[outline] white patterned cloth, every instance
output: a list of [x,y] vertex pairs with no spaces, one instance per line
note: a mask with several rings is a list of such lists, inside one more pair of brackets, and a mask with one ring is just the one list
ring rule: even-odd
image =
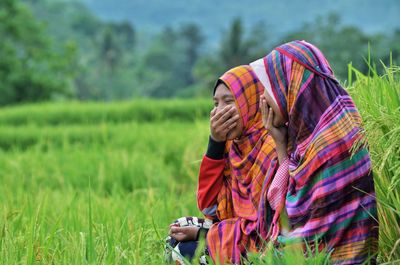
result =
[[[167,264],[185,264],[184,259],[189,260],[193,257],[196,251],[197,245],[197,241],[180,242],[169,236],[165,240],[165,259]],[[181,217],[173,222],[172,225],[183,227],[192,226],[197,227],[208,230],[212,226],[212,221],[208,219],[203,219],[195,217]],[[206,247],[203,255],[200,256],[199,261],[199,265],[206,265],[208,264],[207,260],[208,252]],[[190,253],[189,257],[184,257],[189,251]]]

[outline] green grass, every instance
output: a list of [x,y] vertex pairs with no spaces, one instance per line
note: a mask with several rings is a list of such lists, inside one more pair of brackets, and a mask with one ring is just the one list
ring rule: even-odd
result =
[[376,194],[378,202],[378,213],[380,225],[379,258],[380,262],[385,263],[400,262],[400,67],[386,67],[386,73],[382,76],[378,76],[372,67],[370,76],[365,76],[350,66],[350,71],[355,73],[357,81],[351,85],[349,89],[362,116],[367,137],[373,165]]
[[144,99],[140,100],[102,104],[91,102],[68,102],[55,104],[51,103],[35,104],[2,108],[0,112],[0,125],[22,126],[31,124],[48,126],[49,125],[93,124],[105,123],[138,122],[158,122],[167,120],[184,121],[195,121],[195,120],[208,117],[212,106],[212,101],[203,99],[171,100],[154,100]]
[[[166,234],[168,224],[177,217],[188,215],[200,215],[197,209],[195,195],[199,163],[206,148],[208,133],[208,115],[212,101],[146,101],[140,101],[104,104],[96,103],[51,103],[11,107],[0,109],[0,233],[0,264],[163,264],[163,238]],[[383,78],[372,73],[371,77],[364,76],[354,70],[356,81],[350,84],[349,89],[363,118],[374,167],[380,225],[379,261],[387,264],[400,260],[400,93],[399,68],[392,67]],[[271,262],[275,264],[327,264],[327,253],[322,252],[306,257],[289,249],[282,252],[272,250],[265,256],[251,255],[252,264]]]
[[[1,238],[0,264],[162,264],[162,244],[155,231],[154,224],[160,236],[167,233],[167,225],[177,217],[190,214],[197,215],[195,192],[198,166],[207,142],[208,128],[207,119],[197,122],[183,122],[169,121],[143,124],[136,122],[113,124],[85,124],[69,126],[52,126],[40,127],[32,124],[13,128],[7,125],[0,128],[0,135],[4,136],[5,131],[16,132],[13,144],[0,150],[0,166]],[[32,141],[27,145],[25,138],[29,136]]]

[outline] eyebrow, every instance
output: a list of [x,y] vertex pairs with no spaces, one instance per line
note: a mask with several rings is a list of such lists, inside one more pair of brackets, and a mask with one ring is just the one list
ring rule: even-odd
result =
[[[226,94],[222,96],[223,101],[224,100],[229,99],[234,99],[234,97],[233,96],[229,94]],[[213,99],[216,100],[218,99],[214,96]]]

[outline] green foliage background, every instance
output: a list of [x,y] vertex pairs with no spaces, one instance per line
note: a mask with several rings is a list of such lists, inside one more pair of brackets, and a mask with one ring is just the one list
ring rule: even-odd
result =
[[[271,13],[269,5],[280,11],[282,7],[275,3],[261,3],[243,8],[231,4],[231,12],[221,14],[220,20],[228,14],[236,14],[239,9],[243,11],[243,17],[231,17],[213,26],[197,21],[212,15],[211,11],[202,13],[195,8],[204,6],[196,1],[182,9],[179,17],[192,14],[192,19],[166,25],[163,21],[179,13],[173,7],[180,8],[179,2],[171,2],[168,9],[160,10],[161,3],[156,2],[137,3],[133,6],[125,1],[120,1],[114,5],[125,6],[137,19],[124,20],[120,18],[106,21],[99,17],[93,10],[110,5],[107,1],[96,2],[65,0],[5,0],[0,3],[0,91],[2,95],[0,106],[25,102],[78,100],[107,101],[143,98],[188,98],[209,97],[216,79],[229,68],[242,64],[246,64],[267,54],[271,49],[284,42],[296,39],[304,39],[317,45],[326,55],[337,75],[344,82],[347,78],[347,63],[352,62],[362,73],[368,73],[363,58],[367,56],[367,47],[370,42],[374,61],[381,59],[388,65],[391,50],[393,62],[400,64],[400,24],[397,19],[392,21],[393,13],[400,9],[398,1],[388,0],[386,4],[369,6],[369,11],[377,9],[377,16],[363,18],[364,24],[369,25],[378,18],[392,23],[382,31],[367,31],[368,27],[355,26],[361,23],[345,24],[350,17],[346,12],[352,12],[361,17],[356,11],[357,2],[348,3],[347,9],[340,4],[338,10],[326,7],[334,13],[313,12],[311,8],[309,19],[302,22],[297,20],[305,15],[294,16],[281,25],[270,26],[275,20],[279,21],[288,14],[273,14],[259,21],[255,20],[257,8]],[[157,31],[147,30],[143,16],[152,11],[160,21]],[[285,11],[297,13],[300,7],[294,2],[285,6]],[[110,14],[117,11],[113,4],[107,8]],[[254,15],[244,15],[252,9]],[[278,34],[274,30],[286,28]],[[382,15],[383,5],[387,12]],[[215,33],[216,29],[222,27],[219,33]],[[378,72],[383,70],[378,63]],[[222,7],[216,6],[214,12]],[[342,10],[343,14],[334,11]],[[192,13],[187,8],[193,8]]]

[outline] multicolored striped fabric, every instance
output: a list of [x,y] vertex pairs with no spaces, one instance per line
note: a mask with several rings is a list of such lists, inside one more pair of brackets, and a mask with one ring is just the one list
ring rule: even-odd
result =
[[207,244],[211,257],[222,264],[231,263],[238,264],[246,253],[258,250],[260,237],[265,236],[267,232],[267,227],[265,218],[267,209],[265,204],[267,188],[276,172],[277,160],[274,143],[272,138],[263,127],[261,113],[259,107],[259,99],[264,89],[249,66],[240,66],[226,72],[220,79],[233,93],[244,127],[243,133],[240,138],[227,143],[226,154],[226,166],[224,172],[224,184],[218,195],[217,216],[220,221],[214,224],[207,233]]
[[378,233],[377,213],[372,171],[368,150],[362,147],[353,150],[354,145],[362,135],[362,124],[360,116],[351,98],[334,77],[333,73],[327,61],[319,49],[304,41],[294,41],[280,46],[263,58],[264,72],[256,71],[257,76],[262,80],[268,80],[274,97],[282,112],[288,119],[289,172],[290,177],[286,202],[286,209],[291,227],[289,234],[278,238],[279,243],[289,243],[305,241],[312,246],[318,240],[320,250],[326,248],[332,252],[331,259],[336,264],[360,264],[376,253]]

